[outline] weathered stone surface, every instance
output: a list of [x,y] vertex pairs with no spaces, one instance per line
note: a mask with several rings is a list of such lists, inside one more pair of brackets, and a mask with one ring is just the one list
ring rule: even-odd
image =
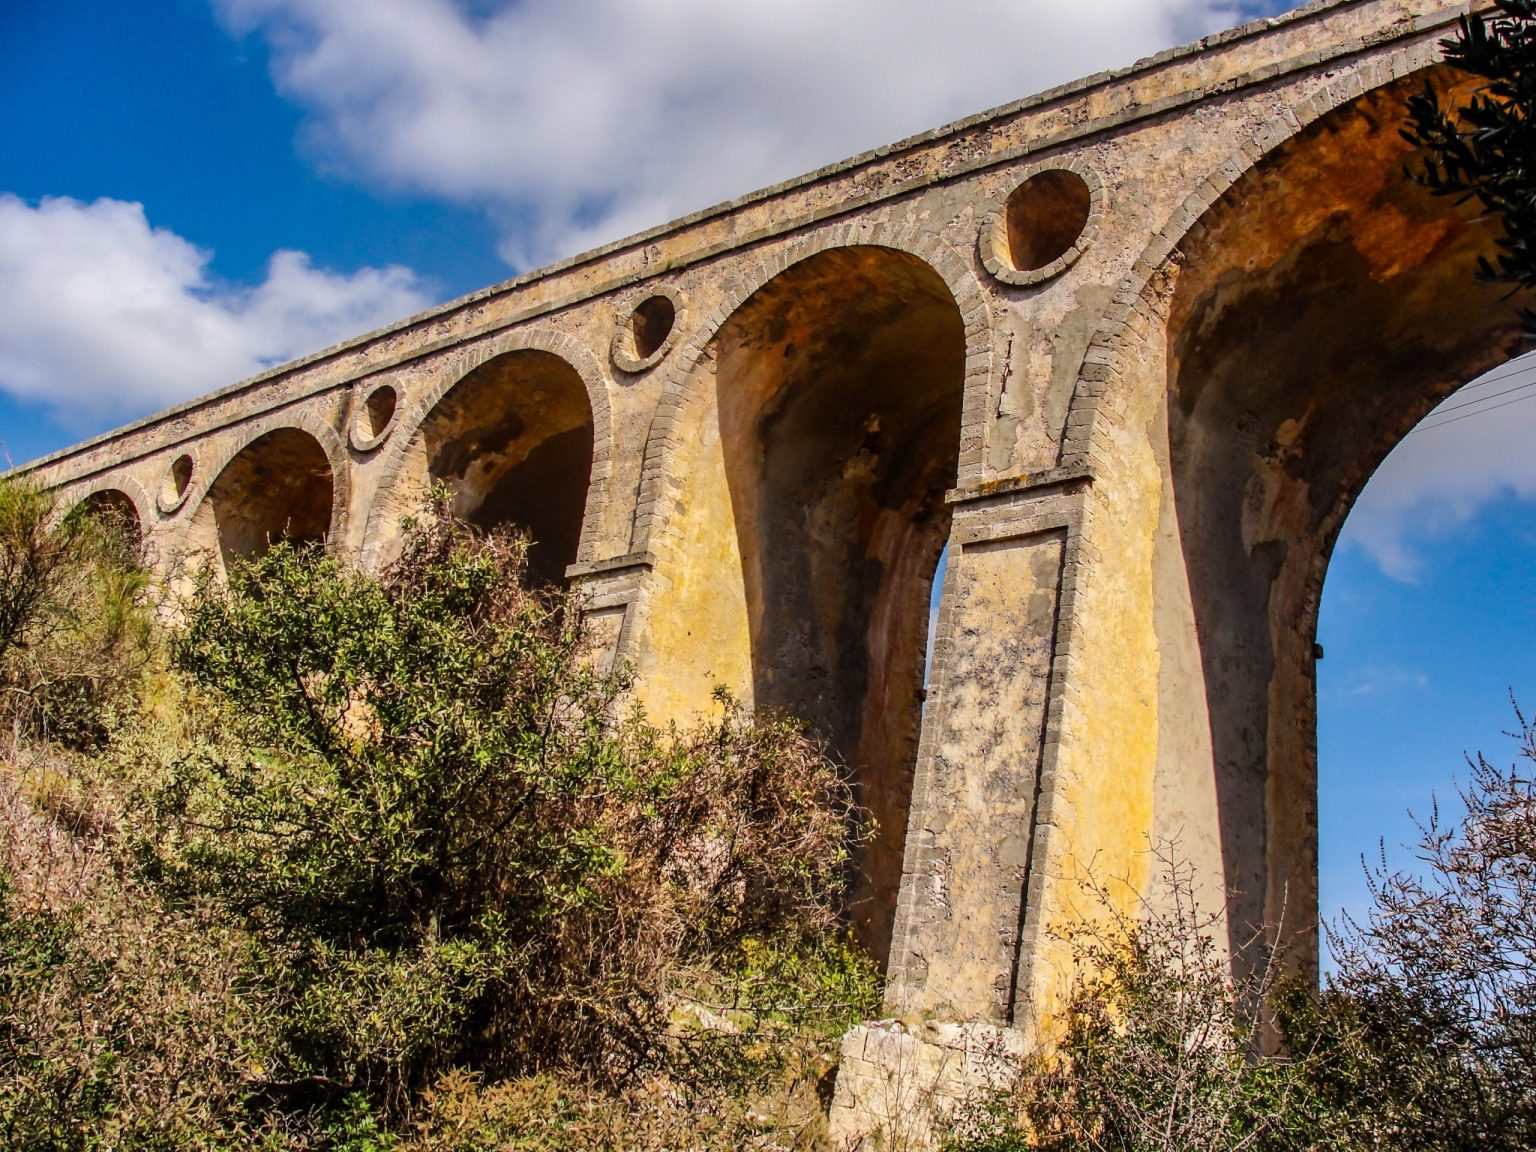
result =
[[[864,857],[854,920],[889,972],[888,1007],[901,1021],[850,1033],[837,1113],[846,1133],[907,1112],[871,1095],[908,1063],[948,1094],[985,1064],[969,1045],[985,1034],[1010,1053],[1048,1031],[1067,965],[1057,929],[1094,909],[1081,884],[1090,873],[1130,902],[1155,895],[1148,846],[1176,838],[1235,942],[1259,926],[1293,937],[1306,964],[1316,913],[1314,633],[1322,576],[1341,521],[1372,469],[1430,405],[1516,349],[1512,308],[1470,275],[1490,226],[1404,182],[1403,100],[1426,82],[1461,83],[1438,64],[1437,40],[1464,7],[1435,0],[1328,0],[934,131],[470,296],[69,450],[29,469],[67,496],[131,506],[160,570],[258,549],[275,533],[318,538],[367,566],[387,562],[401,522],[434,479],[449,484],[463,513],[533,527],[543,541],[542,569],[584,589],[609,655],[635,663],[639,696],[657,719],[689,719],[722,683],[744,700],[794,709],[818,725],[849,764],[882,833]],[[1040,237],[1009,196],[1031,174],[1072,172],[1015,203],[1047,205]],[[949,548],[925,701],[923,665],[931,578]],[[1085,227],[1065,250],[1064,219]]]
[[932,1142],[934,1124],[978,1092],[1003,1090],[1013,1081],[1025,1051],[1022,1033],[1015,1029],[980,1023],[938,1023],[910,1026],[893,1018],[858,1026],[843,1035],[836,1097],[829,1120],[829,1136],[834,1147],[904,1150],[927,1148]]

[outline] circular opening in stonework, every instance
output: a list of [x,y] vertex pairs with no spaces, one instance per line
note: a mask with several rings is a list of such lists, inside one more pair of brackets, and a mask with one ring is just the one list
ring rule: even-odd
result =
[[676,320],[676,309],[672,300],[663,295],[655,295],[641,302],[634,310],[631,321],[636,359],[646,360],[654,356],[661,350],[672,330]]
[[650,368],[665,356],[676,338],[684,301],[674,289],[662,288],[638,303],[617,325],[612,346],[613,361],[623,372],[636,373]]
[[1066,169],[1053,169],[1037,173],[1024,181],[1009,196],[1005,210],[1006,237],[1008,261],[1016,271],[1029,272],[1046,268],[1071,250],[1087,227],[1092,209],[1092,191],[1082,175]]
[[194,470],[194,460],[190,454],[182,454],[171,465],[164,477],[158,497],[158,502],[162,510],[167,512],[174,511],[185,499],[190,488]]
[[359,408],[353,434],[354,447],[362,448],[375,446],[390,430],[397,410],[398,394],[393,385],[385,383],[379,385],[370,391]]
[[397,393],[391,385],[381,385],[369,394],[364,405],[364,430],[372,437],[378,437],[387,429],[393,418],[397,403]]

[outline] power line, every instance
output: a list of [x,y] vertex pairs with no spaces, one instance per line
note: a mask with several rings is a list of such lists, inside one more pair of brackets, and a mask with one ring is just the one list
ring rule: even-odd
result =
[[1494,393],[1466,400],[1460,403],[1437,408],[1434,412],[1437,416],[1479,404],[1531,388],[1536,386],[1536,378],[1519,385]]
[[1410,434],[1438,428],[1524,401],[1536,398],[1536,393],[1528,393],[1489,407],[1482,408],[1443,420],[1421,425],[1412,430]]
[[1463,386],[1459,391],[1464,392],[1483,387],[1536,367],[1536,353],[1525,353],[1493,371]]
[[[1490,412],[1532,397],[1536,394],[1518,395],[1536,387],[1536,377],[1515,386],[1494,393],[1463,399],[1458,403],[1438,408],[1430,414],[1430,422],[1422,424],[1410,430],[1410,434],[1445,426],[1484,412]],[[1463,396],[1467,391],[1536,371],[1536,354],[1528,353],[1507,364],[1504,369],[1483,377],[1463,387],[1454,395]],[[1461,415],[1443,419],[1437,418],[1462,409],[1474,409]],[[1498,404],[1487,403],[1505,396],[1515,397]]]

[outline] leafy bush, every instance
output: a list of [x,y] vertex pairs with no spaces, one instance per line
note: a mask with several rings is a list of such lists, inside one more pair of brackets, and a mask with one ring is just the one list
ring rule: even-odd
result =
[[505,534],[480,535],[443,514],[412,527],[401,560],[380,577],[358,573],[319,551],[280,544],[188,597],[154,706],[114,732],[109,748],[87,757],[38,746],[14,752],[3,781],[19,827],[0,862],[0,943],[7,969],[0,1036],[0,1132],[37,1147],[448,1148],[490,1133],[509,1147],[563,1147],[527,1103],[554,1091],[591,1124],[674,1148],[692,1131],[706,1147],[740,1147],[770,1129],[777,1144],[814,1137],[838,1034],[877,999],[874,967],[840,936],[841,902],[859,822],[843,773],[790,721],[748,715],[722,695],[718,717],[688,730],[660,729],[622,703],[626,680],[593,667],[575,604],[524,579],[524,543]]
[[146,584],[132,531],[110,513],[94,512],[83,504],[62,516],[53,494],[25,480],[0,480],[0,719],[17,731],[40,734],[75,747],[97,746],[105,739],[113,710],[124,700],[151,655],[149,616],[144,603]]

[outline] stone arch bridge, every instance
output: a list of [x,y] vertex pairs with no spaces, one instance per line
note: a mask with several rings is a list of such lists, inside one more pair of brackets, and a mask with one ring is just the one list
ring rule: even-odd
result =
[[[946,1081],[973,1076],[1047,1011],[1063,959],[1051,930],[1082,911],[1084,874],[1155,887],[1148,842],[1176,838],[1233,942],[1281,924],[1307,960],[1317,915],[1314,642],[1319,593],[1331,546],[1354,497],[1388,450],[1444,395],[1513,354],[1519,334],[1512,308],[1470,275],[1490,225],[1404,181],[1403,102],[1426,83],[1465,85],[1439,62],[1437,42],[1466,7],[1433,0],[1328,0],[906,140],[469,296],[47,458],[28,469],[65,495],[131,511],[154,558],[248,554],[279,534],[319,540],[366,565],[387,562],[404,517],[438,479],[472,519],[523,524],[538,539],[535,568],[582,590],[609,652],[634,664],[652,715],[687,719],[720,681],[748,700],[787,708],[819,725],[849,764],[883,832],[862,861],[857,927],[887,968],[889,1011],[905,1023],[855,1030],[846,1042],[839,1115],[880,1114],[901,1065]],[[931,581],[947,545],[930,672],[924,685]]]

